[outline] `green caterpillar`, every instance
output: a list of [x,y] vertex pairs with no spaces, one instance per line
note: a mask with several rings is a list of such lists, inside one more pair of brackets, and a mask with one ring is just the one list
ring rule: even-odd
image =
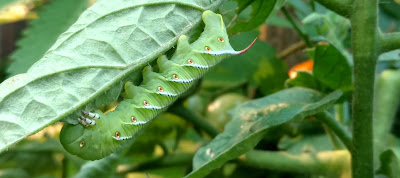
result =
[[82,115],[78,120],[80,124],[74,125],[70,124],[66,124],[61,131],[60,140],[62,144],[67,151],[84,159],[93,160],[100,159],[109,155],[120,147],[127,139],[132,138],[135,133],[156,116],[165,110],[183,93],[192,86],[195,80],[201,78],[209,69],[217,64],[223,59],[233,55],[238,55],[243,53],[249,49],[255,41],[242,51],[236,51],[231,47],[225,27],[221,15],[208,11],[204,11],[202,18],[205,24],[205,28],[198,40],[189,45],[187,36],[182,35],[178,40],[176,52],[169,61],[166,56],[162,56],[157,59],[157,63],[159,67],[159,73],[154,72],[150,66],[144,67],[143,74],[143,81],[139,86],[135,86],[131,82],[127,82],[124,87],[125,91],[122,94],[124,99],[115,110],[105,114],[99,111],[93,113],[82,111]]

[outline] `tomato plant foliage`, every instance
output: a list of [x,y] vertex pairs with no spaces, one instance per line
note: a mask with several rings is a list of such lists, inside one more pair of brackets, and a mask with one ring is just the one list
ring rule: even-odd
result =
[[[198,177],[288,177],[321,176],[336,177],[372,177],[372,175],[392,177],[399,175],[400,135],[394,131],[399,129],[399,116],[396,111],[400,102],[399,53],[400,43],[398,1],[389,0],[384,3],[370,3],[364,6],[360,5],[361,0],[318,0],[314,1],[254,0],[145,0],[141,1],[125,0],[99,0],[95,2],[83,0],[31,0],[23,1],[7,0],[0,2],[0,37],[21,33],[16,43],[11,42],[6,44],[17,48],[4,54],[0,49],[0,162],[0,175],[11,177],[47,176],[52,177],[121,177],[125,176]],[[220,64],[214,67],[167,110],[156,118],[119,149],[107,157],[94,161],[86,161],[65,151],[58,139],[62,123],[77,124],[82,111],[100,110],[106,113],[115,109],[123,98],[124,84],[129,81],[138,86],[143,78],[142,71],[145,66],[152,66],[156,72],[160,68],[155,61],[161,54],[170,58],[175,52],[178,39],[182,35],[188,36],[190,42],[197,40],[204,29],[202,14],[207,9],[222,15],[233,49],[244,49],[255,37],[259,38],[246,53],[225,60]],[[14,23],[15,19],[24,19],[28,21],[23,33],[6,29],[10,26],[19,28],[20,22]],[[299,68],[303,63],[310,66]]]

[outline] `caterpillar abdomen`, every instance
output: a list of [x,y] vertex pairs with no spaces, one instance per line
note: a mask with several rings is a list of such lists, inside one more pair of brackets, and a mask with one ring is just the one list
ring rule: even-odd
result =
[[179,38],[176,51],[169,61],[166,56],[159,57],[157,63],[159,68],[158,72],[153,71],[151,67],[147,66],[143,71],[143,81],[138,87],[129,82],[125,83],[123,95],[124,99],[115,110],[105,114],[100,111],[91,112],[81,112],[84,114],[78,120],[80,124],[76,125],[68,124],[62,128],[60,139],[65,149],[71,153],[77,155],[82,158],[93,160],[102,158],[110,154],[120,147],[126,140],[131,138],[144,126],[156,116],[167,109],[178,97],[192,86],[195,80],[200,78],[212,67],[228,56],[240,54],[246,51],[248,48],[241,51],[234,51],[230,45],[224,24],[221,16],[209,11],[204,11],[202,18],[206,25],[205,29],[198,40],[191,44],[189,44],[187,37],[183,35]]

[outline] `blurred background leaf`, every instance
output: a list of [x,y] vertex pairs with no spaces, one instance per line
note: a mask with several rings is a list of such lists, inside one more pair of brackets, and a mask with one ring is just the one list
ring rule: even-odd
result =
[[18,74],[27,72],[28,68],[42,57],[47,50],[54,44],[59,35],[68,29],[76,20],[82,12],[86,9],[89,4],[88,0],[53,0],[52,2],[46,5],[42,9],[38,11],[38,19],[34,20],[29,23],[29,28],[24,33],[22,38],[17,42],[18,49],[11,55],[12,62],[8,69],[9,76],[13,76]]
[[[232,24],[228,24],[227,29],[228,29],[228,33],[233,34],[231,33],[245,32],[253,29],[254,28],[259,26],[264,23],[267,18],[274,8],[277,1],[278,0],[267,0],[269,1],[261,0],[238,0],[238,7],[236,11],[237,15],[233,18]],[[250,14],[250,19],[246,20],[237,19],[239,13],[240,14],[245,8],[246,10],[247,6],[251,6],[252,10]]]

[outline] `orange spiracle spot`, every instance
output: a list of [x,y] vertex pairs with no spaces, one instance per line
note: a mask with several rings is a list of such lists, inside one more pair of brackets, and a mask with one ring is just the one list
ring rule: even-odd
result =
[[206,46],[205,45],[205,50],[208,51],[212,50],[209,48],[211,47]]
[[143,103],[143,104],[147,106],[148,105],[149,105],[148,101],[144,100]]
[[188,62],[189,64],[193,64],[193,60],[191,59],[189,59]]
[[120,134],[117,130],[117,132],[115,132],[115,136],[116,138],[120,138]]
[[217,39],[219,40],[217,41],[224,42],[224,39],[220,38]]
[[80,143],[80,147],[83,147],[85,143],[85,141],[81,141]]
[[312,72],[313,66],[313,60],[311,59],[308,60],[297,64],[290,69],[288,73],[290,78],[292,78],[290,79],[296,78],[298,70],[299,71]]
[[160,85],[158,88],[157,86],[158,91],[163,92],[164,91],[162,87]]
[[136,122],[137,121],[135,117],[133,116],[132,115],[131,120],[132,122]]
[[178,78],[179,77],[175,74],[173,74],[172,77],[173,79],[177,80]]

